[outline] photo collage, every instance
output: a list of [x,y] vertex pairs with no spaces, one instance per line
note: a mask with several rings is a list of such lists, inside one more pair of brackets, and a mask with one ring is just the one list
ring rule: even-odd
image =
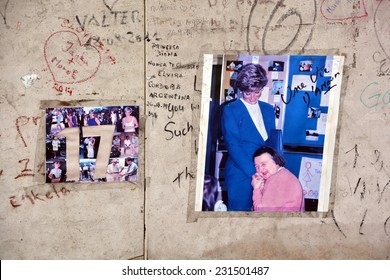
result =
[[[139,114],[139,106],[100,106],[95,107],[72,107],[46,108],[46,182],[50,183],[63,182],[111,182],[134,181],[138,180]],[[75,152],[76,148],[79,156],[79,174],[78,179],[70,179],[67,173],[69,173],[69,168],[75,168],[73,163],[70,163],[67,157],[71,151]],[[103,146],[107,148],[109,144],[109,157],[106,155],[101,158],[110,158],[107,163],[100,163],[98,166],[105,169],[105,176],[95,176],[99,152],[104,151]],[[111,128],[112,130],[105,130],[105,134],[96,133],[96,137],[82,131],[87,131],[87,127],[92,127],[93,131],[102,131],[101,128]],[[70,139],[77,139],[77,141],[70,142]],[[114,131],[108,135],[107,131]]]

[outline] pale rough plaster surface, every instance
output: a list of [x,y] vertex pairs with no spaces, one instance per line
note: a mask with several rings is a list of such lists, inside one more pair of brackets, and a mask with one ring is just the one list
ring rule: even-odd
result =
[[[360,94],[367,85],[375,81],[381,84],[372,93],[381,93],[388,103],[389,76],[377,76],[379,65],[371,58],[376,51],[382,52],[382,59],[386,59],[374,31],[374,16],[378,3],[366,1],[367,16],[355,19],[337,20],[328,20],[320,12],[322,1],[258,1],[252,13],[251,29],[247,32],[248,20],[254,1],[180,1],[163,1],[168,4],[156,10],[157,4],[150,2],[147,6],[148,30],[157,30],[166,44],[177,44],[180,48],[177,57],[156,59],[161,62],[202,63],[202,55],[206,53],[232,53],[236,50],[247,53],[248,49],[254,53],[264,54],[262,40],[267,23],[278,2],[280,5],[269,25],[264,47],[270,53],[281,53],[336,54],[345,56],[344,72],[331,192],[332,210],[326,214],[303,215],[299,217],[262,217],[258,214],[247,218],[245,214],[209,214],[199,214],[192,212],[195,178],[185,177],[186,166],[195,174],[197,128],[200,113],[190,108],[173,118],[177,128],[185,128],[187,120],[195,126],[193,137],[181,136],[168,141],[160,151],[164,159],[163,176],[155,176],[156,168],[161,168],[159,162],[152,160],[157,154],[147,154],[148,170],[154,170],[147,193],[147,257],[153,259],[293,259],[390,259],[390,225],[385,223],[390,214],[389,201],[390,192],[386,188],[379,204],[378,182],[381,191],[389,180],[390,161],[388,151],[389,136],[388,131],[390,107],[383,102],[375,108],[369,109],[360,102]],[[192,94],[194,104],[200,104],[201,70],[181,70],[187,81],[182,82],[181,92]],[[158,117],[148,132],[149,147],[159,146],[169,134],[163,132],[168,119]],[[364,14],[363,2],[349,9],[345,7],[337,11],[337,18],[348,18],[352,11],[357,15]],[[302,24],[298,38],[287,48],[299,25],[298,17],[291,16],[279,21],[280,26],[275,28],[275,23],[287,13],[302,15]],[[353,193],[359,177],[366,182],[365,196],[361,200],[362,185]],[[147,60],[155,60],[152,48],[147,44]],[[357,144],[359,155],[354,169],[354,151],[348,152]],[[386,27],[386,19],[377,15],[377,26]],[[384,164],[382,170],[376,161],[378,153],[374,150],[380,151],[380,159]],[[180,187],[174,180],[183,171]],[[148,65],[148,72],[158,73],[155,66]],[[187,33],[183,31],[195,23],[192,32]],[[381,8],[390,11],[389,5],[382,4]],[[176,17],[179,10],[183,12],[183,17]],[[169,152],[179,149],[184,151],[187,153]],[[179,28],[185,35],[178,35]],[[162,82],[169,83],[163,78],[158,78]],[[198,83],[193,82],[196,74]],[[379,40],[389,40],[382,36]],[[155,90],[147,88],[147,93]]]
[[[69,29],[62,26],[65,17],[78,26],[76,16],[83,22],[84,16],[88,16],[87,23],[93,15],[100,20],[100,26],[86,23],[85,30],[93,35],[105,38],[117,33],[124,37],[129,30],[143,34],[143,23],[113,24],[109,27],[102,27],[102,14],[111,14],[102,1],[11,1],[0,1],[0,10],[6,17],[6,25],[2,20],[0,29],[1,45],[0,55],[2,64],[0,109],[1,113],[1,122],[0,135],[1,146],[0,207],[0,258],[5,259],[133,259],[144,255],[144,185],[142,181],[138,185],[120,184],[58,184],[58,190],[65,186],[70,192],[66,195],[43,201],[36,200],[34,205],[27,199],[21,200],[22,196],[32,191],[43,199],[47,190],[52,190],[50,184],[43,184],[45,178],[39,174],[38,167],[44,158],[44,129],[45,125],[43,111],[46,100],[53,100],[54,106],[68,106],[81,104],[68,102],[95,100],[95,105],[106,100],[112,104],[134,104],[143,105],[143,43],[106,45],[117,60],[117,64],[111,65],[102,51],[102,61],[98,71],[90,80],[75,85],[62,85],[71,87],[73,91],[72,96],[65,92],[60,94],[53,88],[54,82],[48,70],[44,56],[45,41],[55,32]],[[143,1],[123,1],[118,9],[139,11],[139,20],[143,21]],[[17,162],[26,158],[30,160],[28,167],[37,175],[14,179],[24,167],[25,162]],[[39,77],[28,89],[22,84],[21,77],[32,73],[36,73]],[[21,132],[26,142],[27,148],[23,143],[15,125],[16,121],[22,115],[30,118],[27,123],[26,118],[19,119]],[[11,207],[9,196],[17,196],[22,205],[16,208]],[[32,117],[43,117],[34,124]],[[143,174],[145,170],[140,165]]]
[[[109,48],[119,61],[115,66],[104,63],[93,79],[75,86],[72,97],[55,93],[51,76],[44,68],[43,45],[49,35],[59,30],[61,23],[60,17],[66,17],[76,23],[74,15],[101,15],[108,11],[103,2],[74,1],[67,3],[43,1],[29,1],[23,4],[11,0],[1,2],[2,15],[6,3],[7,24],[1,26],[2,91],[1,96],[1,169],[0,258],[21,259],[65,259],[69,258],[126,259],[144,256],[150,259],[388,259],[390,255],[390,222],[384,225],[390,214],[389,201],[390,191],[386,188],[379,204],[377,185],[382,189],[390,178],[389,135],[388,131],[390,107],[383,102],[375,108],[367,108],[360,101],[361,91],[372,82],[379,82],[375,92],[385,95],[390,85],[388,76],[377,76],[381,64],[373,60],[374,52],[380,52],[380,60],[389,68],[390,61],[386,53],[390,53],[388,38],[379,33],[380,45],[374,27],[384,31],[389,25],[382,15],[390,12],[388,3],[381,3],[380,13],[376,11],[380,1],[361,1],[351,9],[343,8],[334,13],[339,18],[346,18],[353,12],[357,15],[367,13],[365,17],[342,20],[327,20],[321,13],[321,1],[258,1],[253,9],[254,1],[178,1],[172,0],[146,1],[144,10],[143,1],[117,1],[118,8],[130,10],[139,9],[142,23],[102,27],[91,24],[86,27],[88,31],[103,37],[116,33],[125,34],[129,31],[143,34],[143,22],[151,40],[133,44],[115,43]],[[236,214],[207,216],[192,212],[195,173],[197,128],[199,121],[199,112],[196,108],[200,101],[201,69],[173,69],[169,63],[200,64],[204,53],[243,52],[263,53],[262,40],[267,23],[274,10],[275,14],[270,24],[264,45],[266,51],[289,53],[328,54],[330,49],[345,57],[344,75],[332,183],[332,212],[321,215],[303,215],[299,217],[265,217]],[[36,159],[38,128],[32,122],[22,128],[28,147],[24,147],[15,128],[15,120],[19,115],[34,116],[40,115],[40,101],[49,99],[67,101],[100,99],[135,100],[142,105],[145,98],[146,132],[145,167],[147,180],[145,206],[143,185],[133,189],[110,185],[104,187],[71,185],[69,195],[46,203],[26,204],[18,208],[11,208],[8,197],[31,190],[45,190],[51,186],[38,184],[39,178],[26,177],[17,180],[13,179],[22,167],[17,160],[25,158]],[[178,46],[177,56],[159,56],[154,43]],[[191,101],[149,97],[152,92],[188,94]],[[191,133],[167,140],[171,136],[164,129],[169,122],[170,129],[184,130],[190,124],[195,128]],[[19,79],[28,73],[37,73],[40,77],[28,90]],[[148,82],[179,85],[180,90],[158,89]],[[353,193],[359,177],[367,183],[364,199],[360,198],[361,186]],[[298,16],[285,17],[275,29],[275,23],[287,13],[301,15],[303,25],[299,25]],[[167,110],[169,104],[184,107],[173,115]],[[299,26],[302,30],[291,46],[286,48]],[[354,151],[348,152],[357,144],[359,155],[354,169]],[[160,71],[181,74],[181,78],[164,75]],[[251,10],[253,10],[249,33],[247,27]],[[153,66],[153,62],[167,65]],[[144,236],[144,208],[146,231]],[[180,186],[177,179],[180,173]]]

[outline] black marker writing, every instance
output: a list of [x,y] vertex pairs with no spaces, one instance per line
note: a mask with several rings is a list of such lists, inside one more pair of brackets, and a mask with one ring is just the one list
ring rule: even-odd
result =
[[183,179],[188,179],[190,177],[192,180],[194,177],[194,175],[190,172],[188,171],[188,167],[186,167],[184,171],[178,173],[177,177],[173,180],[173,183],[177,181],[178,183],[179,188],[180,188],[181,176],[182,176],[184,172],[185,174],[185,178]]
[[[366,190],[366,185],[365,181],[363,181],[362,185],[362,187],[363,185],[362,190],[360,194],[360,199],[363,200],[364,198],[364,197]],[[354,191],[354,194],[356,194],[356,192],[360,184],[361,178],[361,177],[359,178]]]
[[362,233],[362,230],[361,232],[365,219],[368,209],[365,210],[367,211],[365,211],[362,219],[360,225],[359,229],[359,233],[360,235],[364,235],[364,233]]
[[179,129],[173,129],[172,131],[171,127],[176,124],[175,122],[171,121],[165,125],[164,130],[169,136],[168,136],[164,139],[169,140],[170,140],[176,137],[186,136],[189,132],[193,131],[193,127],[188,121],[185,128]]
[[353,166],[353,168],[356,168],[357,160],[357,159],[359,155],[358,151],[358,147],[356,143],[354,147],[355,148],[353,148],[350,150],[347,151],[346,154],[352,151],[353,150],[355,153],[354,161]]

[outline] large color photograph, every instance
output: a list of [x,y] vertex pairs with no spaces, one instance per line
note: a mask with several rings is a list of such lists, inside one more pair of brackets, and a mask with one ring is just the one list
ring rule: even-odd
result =
[[[203,78],[202,99],[210,104],[202,104],[201,120],[200,153],[198,160],[197,195],[195,205],[196,211],[243,211],[266,212],[298,212],[313,211],[328,212],[331,174],[338,115],[342,73],[343,57],[333,56],[231,55],[220,56],[205,55]],[[232,67],[232,62],[242,67]]]

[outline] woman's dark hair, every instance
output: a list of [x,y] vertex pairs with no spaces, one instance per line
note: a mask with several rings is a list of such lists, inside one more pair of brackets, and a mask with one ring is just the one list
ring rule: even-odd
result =
[[286,162],[284,158],[273,148],[268,146],[263,146],[257,150],[256,151],[253,156],[253,160],[257,157],[265,153],[266,153],[270,154],[275,163],[281,167],[283,167],[284,166]]
[[251,64],[246,64],[242,69],[238,75],[235,83],[235,87],[239,89],[242,92],[252,92],[261,90],[267,83],[268,81],[267,74],[265,70],[260,64],[256,64],[250,63]]
[[214,211],[214,206],[216,202],[218,193],[218,184],[217,179],[212,176],[206,174],[204,180],[204,187],[203,196],[202,211]]

